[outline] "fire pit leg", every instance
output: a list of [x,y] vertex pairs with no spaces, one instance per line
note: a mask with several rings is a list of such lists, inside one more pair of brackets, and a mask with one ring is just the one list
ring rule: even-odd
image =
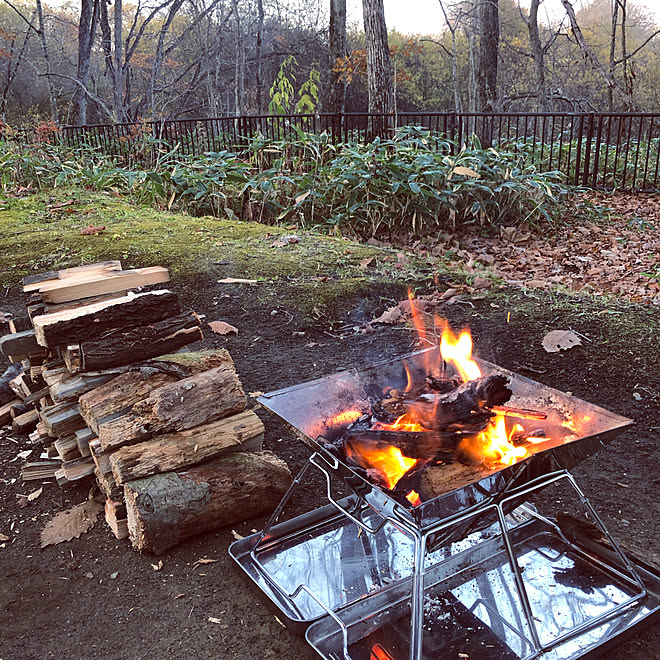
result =
[[419,536],[414,534],[414,565],[412,578],[411,611],[411,621],[410,660],[415,660],[422,658],[423,640],[424,606],[424,576],[425,550],[427,539],[426,534]]

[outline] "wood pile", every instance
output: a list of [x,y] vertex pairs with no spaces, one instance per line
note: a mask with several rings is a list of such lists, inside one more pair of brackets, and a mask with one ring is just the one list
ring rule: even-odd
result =
[[12,364],[0,378],[0,425],[11,423],[16,432],[28,433],[32,445],[43,448],[42,460],[24,465],[22,480],[55,478],[61,486],[93,476],[106,499],[106,521],[118,539],[129,538],[137,549],[159,553],[188,536],[271,511],[292,481],[286,465],[269,452],[261,451],[264,428],[256,413],[246,409],[247,400],[229,353],[223,349],[191,352],[175,352],[203,338],[196,313],[182,310],[177,295],[166,289],[137,293],[129,289],[168,282],[168,270],[158,267],[123,271],[120,262],[111,261],[25,278],[24,290],[32,296],[25,319],[10,320],[10,333],[0,338],[0,349]]

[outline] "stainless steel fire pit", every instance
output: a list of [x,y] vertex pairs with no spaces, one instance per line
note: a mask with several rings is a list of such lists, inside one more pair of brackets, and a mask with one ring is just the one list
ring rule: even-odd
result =
[[[408,376],[423,377],[434,348],[358,371],[346,372],[264,395],[259,401],[297,429],[314,452],[262,532],[233,543],[229,552],[248,575],[274,603],[293,630],[307,630],[307,641],[325,658],[393,660],[466,656],[482,658],[576,658],[613,640],[658,612],[659,578],[625,557],[568,471],[626,428],[632,421],[481,360],[482,372],[509,375],[514,407],[542,409],[548,413],[549,440],[533,448],[535,453],[512,465],[486,471],[481,478],[415,505],[372,483],[326,448],[326,441],[340,435],[348,423],[340,414],[347,410],[367,410],[386,387],[401,387]],[[328,505],[304,515],[278,524],[293,493],[304,486],[310,470],[322,474]],[[563,500],[579,511],[585,526],[574,533],[561,524],[560,512],[549,511],[544,493],[565,490]],[[351,493],[339,499],[337,490]]]

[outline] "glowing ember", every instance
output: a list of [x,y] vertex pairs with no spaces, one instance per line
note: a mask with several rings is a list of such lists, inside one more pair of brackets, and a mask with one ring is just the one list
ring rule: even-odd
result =
[[352,442],[347,445],[349,457],[357,464],[366,469],[372,468],[379,473],[385,486],[391,490],[397,483],[410,469],[416,465],[417,460],[408,458],[404,456],[399,448],[392,446],[380,449],[362,445],[357,449]]
[[379,643],[373,645],[370,655],[370,660],[394,660],[392,655],[381,646]]
[[406,498],[413,506],[417,506],[422,503],[419,495],[415,490],[411,490],[406,496]]
[[331,419],[327,422],[327,426],[330,428],[347,424],[353,423],[360,417],[365,413],[359,410],[348,410],[340,413]]

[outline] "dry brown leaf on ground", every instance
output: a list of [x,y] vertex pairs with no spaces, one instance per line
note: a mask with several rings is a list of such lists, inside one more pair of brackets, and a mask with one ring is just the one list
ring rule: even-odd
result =
[[0,534],[0,542],[5,542],[10,540],[10,537],[7,536],[1,533]]
[[382,314],[378,317],[370,322],[370,324],[394,324],[399,322],[403,317],[403,311],[400,305],[396,305],[396,306],[389,308]]
[[98,226],[90,225],[83,229],[79,232],[83,235],[95,235],[102,232],[107,228],[104,226]]
[[56,515],[47,523],[41,534],[41,548],[78,538],[93,527],[99,514],[104,509],[103,505],[93,500],[88,500]]
[[580,339],[573,331],[567,330],[555,330],[546,334],[542,342],[544,349],[548,352],[557,352],[561,350],[567,350],[582,343]]
[[213,321],[208,323],[209,326],[214,333],[222,335],[227,335],[233,333],[237,335],[238,333],[238,329],[230,324],[223,321]]

